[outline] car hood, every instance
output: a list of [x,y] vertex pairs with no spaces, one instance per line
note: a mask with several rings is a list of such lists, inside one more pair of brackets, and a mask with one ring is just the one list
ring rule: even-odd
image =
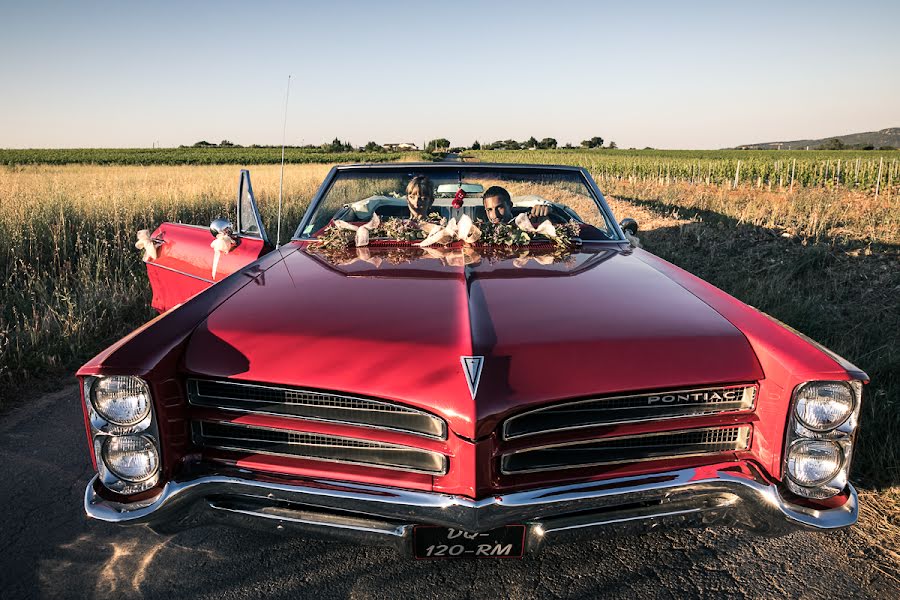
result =
[[[748,382],[763,377],[752,348],[739,330],[702,301],[627,250],[615,246],[581,250],[561,259],[548,252],[490,255],[470,249],[424,251],[416,248],[363,249],[327,255],[301,248],[257,277],[212,312],[191,336],[184,358],[184,370],[194,375],[337,391],[399,401],[443,416],[458,435],[471,439],[487,436],[504,417],[526,406],[594,395],[705,384]],[[484,356],[477,392],[473,399],[460,357]]]

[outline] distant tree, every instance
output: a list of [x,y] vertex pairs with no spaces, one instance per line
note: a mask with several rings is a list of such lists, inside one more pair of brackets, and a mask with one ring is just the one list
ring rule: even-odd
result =
[[486,149],[491,150],[518,150],[524,148],[524,144],[525,143],[521,144],[515,140],[509,139],[505,140],[498,140],[492,143],[485,147]]
[[841,150],[845,149],[845,145],[842,141],[836,138],[832,138],[823,144],[818,147],[818,149],[825,150]]
[[538,148],[539,142],[532,136],[525,142],[523,144],[524,147],[530,149],[534,149]]
[[347,142],[342,142],[337,136],[330,144],[326,143],[319,148],[324,152],[338,153],[341,152],[350,152],[354,150],[353,146]]
[[897,148],[892,146],[882,146],[877,149],[879,150],[886,151],[897,150]]
[[373,141],[369,141],[365,146],[363,150],[367,152],[380,152],[384,150],[384,148],[378,144]]
[[479,140],[475,140],[471,147],[471,150],[481,150],[481,144],[477,141]]
[[575,147],[570,143],[566,143],[564,147],[564,148],[569,149],[571,149]]
[[617,149],[618,147],[615,141],[610,141],[608,145],[608,148],[611,149]]
[[433,152],[436,150],[441,151],[445,151],[450,148],[450,141],[445,138],[438,138],[429,141],[426,145],[425,152]]
[[232,147],[236,145],[226,139],[223,139],[219,144],[220,147]]
[[556,149],[558,144],[556,139],[547,137],[543,139],[539,142],[538,147],[542,149]]
[[215,145],[204,140],[200,141],[199,141],[194,144],[193,143],[193,147],[211,147],[215,146]]

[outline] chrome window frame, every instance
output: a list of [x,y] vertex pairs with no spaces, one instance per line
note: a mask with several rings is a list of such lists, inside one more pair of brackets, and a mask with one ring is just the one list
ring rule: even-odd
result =
[[578,174],[589,191],[598,209],[606,220],[615,239],[588,241],[584,243],[628,243],[605,198],[586,168],[561,165],[543,165],[496,163],[463,163],[464,167],[453,163],[390,163],[380,164],[339,165],[332,168],[319,188],[290,241],[307,241],[315,239],[309,236],[304,236],[303,231],[310,222],[339,174],[349,172],[395,173],[408,175],[415,174],[450,173],[459,171],[480,172],[505,171],[524,175],[533,174]]
[[[255,197],[250,176],[250,171],[247,169],[242,169],[240,173],[236,204],[235,233],[240,237],[262,240],[266,245],[271,245]],[[247,200],[251,209],[255,216],[259,229],[259,234],[243,232],[242,214],[241,207],[243,195],[244,184],[245,178],[247,183],[248,196]]]

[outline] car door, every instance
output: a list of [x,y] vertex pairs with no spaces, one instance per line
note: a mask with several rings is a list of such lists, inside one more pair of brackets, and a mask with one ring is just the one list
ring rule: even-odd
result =
[[[148,276],[152,290],[152,307],[161,312],[168,310],[244,267],[273,249],[265,231],[254,195],[248,170],[241,170],[238,190],[235,223],[219,218],[209,226],[165,222],[151,234],[157,249],[157,257],[146,262]],[[210,246],[215,237],[213,224],[221,230],[231,229],[231,238],[237,243],[229,252],[220,254],[216,262],[216,251]]]

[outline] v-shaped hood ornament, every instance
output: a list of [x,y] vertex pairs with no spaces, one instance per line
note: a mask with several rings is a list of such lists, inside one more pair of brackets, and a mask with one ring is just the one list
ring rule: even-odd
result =
[[481,375],[484,360],[484,356],[461,356],[460,359],[462,364],[465,377],[473,400],[475,399]]

